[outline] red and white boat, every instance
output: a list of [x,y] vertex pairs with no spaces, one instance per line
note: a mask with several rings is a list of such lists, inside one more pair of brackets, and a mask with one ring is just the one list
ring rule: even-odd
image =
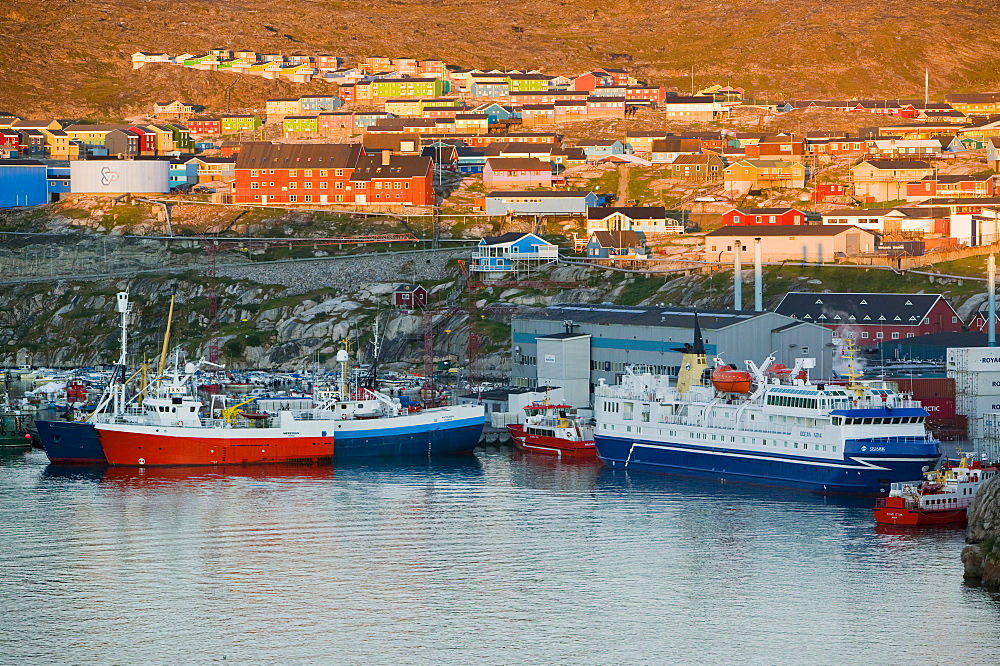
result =
[[321,418],[315,409],[281,411],[274,415],[241,412],[236,408],[215,408],[224,404],[223,396],[213,396],[213,405],[203,414],[204,404],[191,396],[189,388],[197,364],[188,364],[183,374],[177,373],[154,389],[141,403],[134,401],[113,413],[99,415],[93,421],[108,464],[136,466],[248,464],[328,461],[332,459],[334,423],[328,418]]
[[524,424],[510,424],[506,426],[518,449],[527,452],[564,457],[597,459],[592,426],[584,425],[578,417],[570,416],[571,405],[551,404],[546,401],[525,406],[526,417]]
[[889,496],[877,499],[874,514],[876,522],[882,524],[915,526],[932,525],[965,524],[968,507],[980,487],[998,473],[997,467],[962,458],[957,465],[946,464],[939,469],[927,473],[923,481],[892,483]]

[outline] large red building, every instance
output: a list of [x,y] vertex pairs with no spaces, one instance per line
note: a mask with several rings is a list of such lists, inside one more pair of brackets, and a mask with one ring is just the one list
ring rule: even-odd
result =
[[237,155],[232,189],[237,203],[269,205],[431,205],[435,202],[432,163],[428,157],[391,155],[387,152],[373,156],[366,155],[362,144],[312,144],[300,145],[257,142],[245,144]]
[[806,224],[806,214],[802,211],[792,208],[735,208],[722,215],[723,226],[772,225],[801,225]]
[[222,125],[221,118],[201,117],[192,117],[186,122],[190,135],[222,135]]
[[883,340],[896,340],[934,333],[963,331],[963,323],[958,314],[943,296],[932,294],[832,293],[804,292],[788,292],[774,312],[804,321],[822,325],[832,330],[841,338],[853,338],[860,346],[872,346]]

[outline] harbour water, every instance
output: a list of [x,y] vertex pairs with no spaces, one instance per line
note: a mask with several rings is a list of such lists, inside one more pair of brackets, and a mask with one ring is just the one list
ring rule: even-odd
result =
[[515,456],[501,448],[466,457],[410,464],[220,468],[102,469],[50,467],[41,452],[5,453],[0,465],[0,662],[7,664],[96,663],[410,663],[935,664],[956,659],[963,664],[1000,664],[1000,597],[962,583],[962,530],[877,529],[871,519],[871,500],[826,498],[799,493],[610,471],[602,467]]

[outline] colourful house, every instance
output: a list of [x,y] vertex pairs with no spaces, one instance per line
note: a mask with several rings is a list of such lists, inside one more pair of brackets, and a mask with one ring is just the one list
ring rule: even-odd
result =
[[806,225],[806,213],[794,208],[735,208],[723,214],[722,219],[723,226],[757,225]]
[[801,163],[776,160],[742,160],[727,167],[724,172],[724,188],[731,193],[744,193],[750,190],[794,188],[805,188],[806,169]]
[[332,111],[336,110],[342,106],[343,102],[338,95],[311,95],[299,98],[300,108],[303,113],[309,112]]
[[483,172],[483,185],[487,187],[516,185],[522,187],[550,187],[552,183],[552,164],[536,158],[514,158],[492,157],[487,159]]
[[510,232],[494,237],[483,237],[473,253],[470,269],[485,279],[497,279],[510,272],[528,274],[540,266],[557,262],[559,257],[558,247],[531,233]]
[[221,132],[227,134],[234,134],[251,131],[255,131],[261,127],[262,123],[261,119],[255,115],[251,114],[228,114],[221,116]]
[[525,74],[511,74],[507,76],[508,92],[539,92],[549,90],[549,83],[552,77],[536,73],[527,73]]
[[282,129],[286,136],[292,134],[319,134],[319,122],[318,115],[299,115],[297,116],[285,116],[282,121]]

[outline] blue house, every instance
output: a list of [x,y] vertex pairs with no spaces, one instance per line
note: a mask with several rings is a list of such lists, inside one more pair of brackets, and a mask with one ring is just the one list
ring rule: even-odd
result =
[[398,117],[394,114],[383,112],[356,112],[354,118],[354,128],[357,129],[367,128],[373,126],[380,120]]
[[12,160],[0,160],[0,209],[27,206],[43,205],[49,202],[49,197],[47,179],[47,167],[42,161],[25,159]]
[[70,167],[55,167],[49,166],[47,169],[47,188],[49,196],[49,201],[58,201],[61,194],[65,194],[71,192],[70,181]]
[[645,259],[647,255],[647,250],[635,231],[627,230],[625,231],[596,231],[592,233],[586,247],[587,260],[633,261]]
[[611,155],[619,155],[632,152],[628,146],[619,140],[584,140],[577,143],[577,148],[582,148],[588,161],[593,161],[600,158]]
[[329,95],[316,95],[312,96],[304,96],[299,98],[300,107],[303,113],[325,111],[332,111],[336,110],[342,106],[344,102],[339,96]]
[[472,255],[471,270],[479,274],[485,279],[497,279],[512,271],[518,275],[527,275],[540,266],[557,262],[559,257],[557,246],[531,233],[517,232],[509,232],[499,236],[482,238]]
[[489,124],[494,124],[501,120],[508,120],[520,117],[520,114],[509,108],[503,106],[495,102],[490,102],[476,107],[469,112],[474,113],[483,114],[487,115]]
[[588,208],[600,205],[600,198],[590,191],[499,191],[488,193],[485,203],[485,214],[499,216],[508,214],[537,216],[586,215]]
[[473,97],[489,97],[493,98],[500,97],[508,97],[510,90],[509,83],[505,82],[477,81],[470,86],[470,92]]
[[485,150],[481,148],[457,146],[456,150],[458,158],[457,167],[459,172],[465,174],[482,174],[485,166],[486,160]]
[[177,158],[179,159],[171,159],[169,172],[170,184],[171,189],[181,188],[185,187],[192,186],[198,183],[198,162],[194,160]]

